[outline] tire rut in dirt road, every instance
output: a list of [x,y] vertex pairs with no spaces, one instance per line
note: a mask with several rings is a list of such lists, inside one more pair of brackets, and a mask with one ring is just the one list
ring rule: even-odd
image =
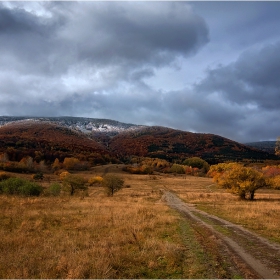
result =
[[219,244],[222,255],[226,254],[228,258],[232,261],[234,265],[245,278],[280,279],[280,245],[269,243],[267,240],[252,233],[242,227],[197,209],[192,205],[184,202],[176,195],[166,190],[162,190],[164,194],[163,198],[169,206],[182,214],[190,223],[194,227],[199,224],[200,231],[211,232],[211,241]]

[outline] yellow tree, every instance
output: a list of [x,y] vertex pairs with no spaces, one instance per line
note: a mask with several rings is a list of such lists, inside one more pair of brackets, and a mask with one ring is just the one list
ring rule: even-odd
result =
[[246,199],[252,200],[254,199],[255,191],[260,188],[268,186],[267,180],[262,173],[254,169],[249,167],[245,167],[240,164],[232,164],[231,168],[227,169],[223,172],[219,173],[219,175],[215,174],[214,180],[216,181],[218,185],[229,190],[231,192],[238,195],[242,199]]
[[76,166],[76,165],[80,163],[79,159],[78,159],[74,157],[68,158],[66,157],[63,162],[64,169],[65,167],[68,170],[74,170]]
[[223,180],[223,174],[228,171],[234,168],[234,167],[238,167],[243,166],[237,163],[232,162],[230,163],[220,163],[215,165],[211,165],[211,166],[207,174],[209,176],[213,178],[215,182],[221,185]]
[[271,179],[272,186],[276,189],[280,189],[280,175],[278,175],[272,178]]
[[52,169],[55,170],[57,170],[61,168],[61,165],[58,158],[56,158],[52,165]]

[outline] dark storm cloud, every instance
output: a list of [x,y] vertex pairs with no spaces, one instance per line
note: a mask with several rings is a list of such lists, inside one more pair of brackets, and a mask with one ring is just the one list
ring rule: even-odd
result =
[[164,2],[85,2],[47,2],[0,2],[0,115],[30,115],[53,116],[66,115],[116,119],[120,121],[141,124],[168,126],[184,130],[215,133],[242,142],[247,141],[273,139],[280,135],[278,120],[280,104],[280,40],[277,29],[279,23],[280,4],[272,2]]
[[235,63],[225,66],[221,66],[215,69],[209,70],[207,77],[198,84],[196,88],[201,93],[216,93],[220,94],[221,98],[224,98],[231,102],[241,105],[255,106],[261,109],[268,110],[279,110],[280,104],[280,81],[279,77],[280,69],[280,42],[268,45],[258,50],[255,49],[244,52]]
[[51,2],[48,8],[52,13],[52,18],[43,19],[22,9],[10,9],[0,6],[0,34],[1,50],[23,62],[36,63],[36,67],[40,68],[39,61],[43,64],[48,64],[48,68],[55,72],[61,68],[66,71],[62,66],[69,67],[81,62],[86,66],[107,66],[128,64],[128,67],[139,67],[139,63],[152,66],[165,65],[169,63],[178,56],[185,56],[195,52],[208,41],[208,31],[203,19],[193,13],[187,5],[178,3],[145,3],[83,2],[69,2],[63,3]]
[[39,25],[37,18],[23,11],[18,9],[12,10],[5,8],[0,4],[0,30],[2,37],[4,33],[5,34],[8,35],[13,36],[13,34],[27,33],[29,32],[34,33],[32,32],[37,32],[40,30]]
[[[0,97],[2,114],[49,114],[81,113],[95,110],[94,105],[103,104],[104,111],[110,104],[109,100],[116,100],[122,97],[122,85],[133,84],[143,86],[143,78],[154,76],[154,68],[171,65],[178,57],[186,57],[195,53],[208,42],[208,29],[203,19],[194,13],[186,3],[134,2],[41,2],[41,14],[32,12],[32,2],[15,3],[11,2],[10,6],[0,3]],[[125,95],[123,97],[133,100],[139,98]],[[79,99],[72,105],[77,91]],[[126,101],[117,103],[126,105]],[[93,105],[90,111],[89,104]],[[85,97],[90,98],[86,102]],[[54,112],[54,108],[59,111]]]
[[[69,17],[64,30],[61,35],[78,45],[78,53],[81,59],[87,59],[93,63],[118,63],[132,62],[148,64],[150,63],[159,65],[168,63],[178,55],[183,56],[188,55],[195,52],[208,41],[208,31],[204,20],[190,10],[189,6],[184,3],[162,3],[158,2],[148,3],[143,2],[139,3],[116,3],[84,3],[75,5],[75,12]],[[86,7],[87,13],[84,12]]]
[[194,90],[201,102],[207,104],[204,110],[199,110],[200,114],[197,116],[204,121],[196,126],[203,127],[201,124],[210,123],[213,131],[229,131],[225,134],[233,139],[237,139],[241,141],[259,139],[265,139],[269,134],[271,139],[276,139],[279,133],[278,115],[280,106],[280,84],[279,80],[280,66],[280,42],[267,45],[259,49],[250,49],[241,54],[237,61],[226,66],[221,66],[207,71],[207,76],[199,84],[194,85]]
[[54,63],[54,59],[58,59],[60,57],[59,52],[61,48],[57,43],[57,39],[55,37],[55,32],[59,23],[54,19],[53,20],[43,19],[22,9],[9,9],[0,4],[0,63],[1,61],[0,71],[6,72],[10,70],[17,72],[19,76],[26,75],[36,75],[40,74],[54,75],[54,64],[59,65],[59,63]]

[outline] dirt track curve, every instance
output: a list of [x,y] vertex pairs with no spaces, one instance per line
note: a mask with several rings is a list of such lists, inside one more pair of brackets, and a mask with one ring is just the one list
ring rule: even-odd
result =
[[243,278],[260,279],[280,279],[280,246],[271,242],[245,229],[241,226],[232,223],[202,211],[196,209],[194,205],[183,202],[178,196],[166,190],[163,190],[163,195],[162,199],[172,208],[181,213],[185,219],[187,219],[191,226],[195,227],[199,226],[201,232],[203,233],[204,237],[202,242],[215,242],[219,248],[219,253],[222,257],[226,257],[230,260],[233,267],[241,274]]

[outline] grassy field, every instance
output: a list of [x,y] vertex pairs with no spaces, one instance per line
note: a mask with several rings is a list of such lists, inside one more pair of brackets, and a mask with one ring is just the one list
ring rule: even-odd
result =
[[183,178],[174,178],[165,180],[166,186],[184,200],[189,203],[195,204],[197,208],[209,213],[243,226],[275,242],[280,243],[280,233],[279,229],[280,223],[280,191],[271,189],[261,189],[256,192],[255,201],[247,201],[241,200],[236,196],[216,186],[211,179],[207,178],[191,177],[187,177],[183,182]]
[[[72,197],[65,195],[57,197],[43,197],[28,198],[12,196],[0,196],[0,278],[191,278],[232,278],[217,266],[213,247],[210,255],[207,249],[201,246],[197,235],[179,215],[167,207],[162,199],[161,189],[166,188],[175,192],[186,201],[195,204],[199,208],[255,230],[265,236],[280,242],[279,228],[280,192],[260,191],[256,194],[256,202],[242,202],[234,196],[216,188],[210,178],[186,177],[167,175],[132,175],[121,172],[121,166],[105,166],[78,173],[86,178],[107,173],[119,174],[125,180],[125,187],[112,197],[107,197],[102,187],[90,187],[87,196],[78,194]],[[45,187],[59,178],[55,175],[51,175],[42,183]]]

